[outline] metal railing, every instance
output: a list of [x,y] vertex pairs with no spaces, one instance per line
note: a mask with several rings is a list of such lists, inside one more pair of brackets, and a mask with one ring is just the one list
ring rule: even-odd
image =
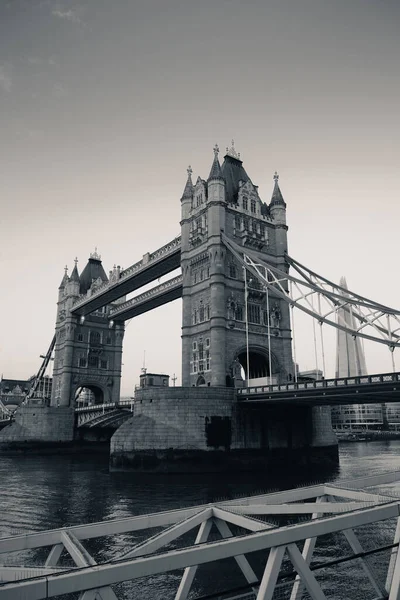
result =
[[75,408],[75,413],[88,412],[95,412],[100,410],[116,409],[120,408],[123,409],[127,407],[131,407],[134,403],[134,401],[126,400],[122,400],[118,402],[100,404],[80,407]]
[[275,385],[252,386],[250,387],[238,388],[237,392],[239,396],[246,396],[254,394],[271,393],[286,391],[295,391],[309,389],[324,389],[337,387],[367,385],[400,381],[400,372],[396,373],[390,373],[366,375],[354,377],[317,380],[308,382],[293,382]]

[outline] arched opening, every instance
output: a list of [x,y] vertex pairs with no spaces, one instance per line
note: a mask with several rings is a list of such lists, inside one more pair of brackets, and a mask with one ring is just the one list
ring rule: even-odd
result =
[[104,394],[102,389],[96,386],[92,385],[78,387],[75,393],[75,403],[77,407],[80,407],[96,405],[100,405],[105,403]]
[[248,376],[250,385],[257,385],[268,384],[277,382],[277,369],[275,364],[276,360],[272,357],[271,363],[272,369],[272,373],[270,373],[270,363],[267,351],[256,350],[254,349],[249,349],[249,373],[247,366],[247,350],[242,350],[238,355],[238,360],[241,366],[241,374],[243,379],[246,380]]
[[205,386],[206,384],[205,380],[203,376],[199,376],[196,383],[196,386]]

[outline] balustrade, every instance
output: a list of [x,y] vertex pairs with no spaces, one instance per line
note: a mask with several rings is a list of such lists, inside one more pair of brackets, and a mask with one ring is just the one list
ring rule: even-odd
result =
[[269,393],[285,391],[292,391],[308,389],[327,388],[362,385],[381,383],[387,383],[400,381],[400,373],[382,374],[344,378],[338,378],[326,380],[317,380],[309,382],[296,382],[277,385],[267,385],[256,387],[237,388],[237,392],[239,396],[248,395],[258,393]]

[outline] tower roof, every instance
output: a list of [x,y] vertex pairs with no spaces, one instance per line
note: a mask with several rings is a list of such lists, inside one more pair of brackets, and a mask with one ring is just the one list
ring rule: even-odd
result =
[[87,264],[81,274],[80,279],[80,293],[83,294],[87,292],[91,286],[93,281],[99,278],[104,282],[108,281],[108,278],[103,268],[101,260],[101,256],[97,254],[97,249],[95,249],[95,252],[90,254]]
[[237,153],[234,147],[234,140],[232,140],[232,145],[230,149],[226,148],[226,154],[221,169],[226,185],[226,199],[228,203],[237,203],[239,187],[239,183],[240,181],[244,182],[251,181],[244,168],[239,153]]
[[64,271],[64,275],[60,284],[59,289],[63,289],[68,282],[69,280],[68,273],[67,275],[68,268],[69,267],[65,266]]
[[192,198],[193,196],[193,189],[194,189],[191,176],[193,172],[191,167],[190,164],[187,170],[188,175],[185,187],[183,192],[182,199],[187,198]]
[[277,172],[276,171],[273,178],[275,182],[274,189],[272,194],[270,206],[278,205],[279,204],[285,207],[286,207],[286,204],[283,198],[279,185],[278,180],[279,182],[279,176]]
[[69,279],[70,282],[75,282],[80,283],[80,279],[77,267],[78,258],[75,258],[75,264],[73,270]]
[[208,181],[215,180],[224,180],[224,177],[222,173],[221,168],[218,157],[219,149],[218,145],[216,144],[214,148],[214,158],[208,179]]
[[347,289],[348,289],[346,278],[343,275],[340,279],[340,281],[339,285],[344,288]]

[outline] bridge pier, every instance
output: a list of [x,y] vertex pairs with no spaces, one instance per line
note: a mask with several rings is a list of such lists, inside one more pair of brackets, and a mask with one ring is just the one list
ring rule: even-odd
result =
[[0,431],[0,452],[3,450],[22,449],[27,446],[44,447],[48,445],[61,445],[73,443],[74,435],[74,424],[75,416],[73,407],[63,406],[57,407],[47,406],[31,403],[33,404],[21,405],[14,414],[14,421],[9,425]]
[[328,466],[338,464],[338,447],[336,438],[330,426],[329,408],[316,409],[299,407],[272,407],[243,405],[237,402],[234,388],[190,387],[144,388],[137,391],[135,402],[135,414],[118,429],[111,439],[110,454],[111,468],[144,472],[214,472],[263,470],[304,467],[310,465]]

